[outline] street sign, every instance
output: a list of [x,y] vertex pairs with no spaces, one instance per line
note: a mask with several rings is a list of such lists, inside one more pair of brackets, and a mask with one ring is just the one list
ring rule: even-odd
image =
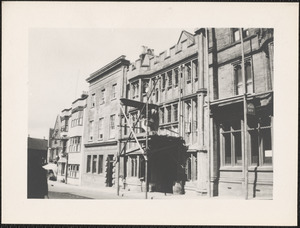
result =
[[252,103],[248,103],[247,106],[247,114],[250,115],[255,115],[255,105]]

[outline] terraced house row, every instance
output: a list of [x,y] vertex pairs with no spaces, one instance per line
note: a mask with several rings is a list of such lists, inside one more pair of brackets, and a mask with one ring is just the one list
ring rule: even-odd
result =
[[71,184],[78,184],[97,187],[111,187],[122,188],[132,191],[157,191],[184,194],[188,193],[211,196],[233,196],[247,199],[256,198],[272,198],[273,186],[273,49],[273,28],[199,28],[192,34],[186,31],[182,31],[176,44],[157,55],[153,49],[144,46],[142,52],[136,61],[131,62],[123,55],[90,74],[86,80],[89,84],[89,92],[73,102],[71,108],[63,110],[57,118],[54,129],[50,130],[52,146],[49,150],[49,159],[58,160],[61,180]]

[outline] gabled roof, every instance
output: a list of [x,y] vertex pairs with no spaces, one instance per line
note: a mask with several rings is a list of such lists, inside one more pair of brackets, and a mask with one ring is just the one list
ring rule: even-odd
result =
[[32,138],[28,137],[28,149],[39,150],[47,150],[48,146],[48,140],[44,139]]
[[179,38],[177,44],[182,41],[186,39],[186,38],[192,41],[193,42],[194,42],[194,38],[193,34],[190,33],[185,30],[184,29],[181,33]]

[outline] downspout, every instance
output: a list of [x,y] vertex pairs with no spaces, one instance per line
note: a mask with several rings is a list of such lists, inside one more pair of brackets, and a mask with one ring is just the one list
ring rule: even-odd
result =
[[241,61],[242,69],[242,74],[244,95],[243,98],[243,105],[244,123],[243,127],[244,133],[243,131],[244,138],[243,136],[244,141],[243,146],[243,165],[244,175],[245,195],[245,199],[248,199],[248,154],[246,150],[247,150],[247,88],[245,74],[245,69],[244,62],[245,64],[244,55],[244,46],[243,37],[242,28],[239,28],[240,35],[241,39],[241,47],[242,63]]
[[207,167],[208,175],[208,197],[211,197],[211,157],[210,135],[210,113],[210,89],[209,70],[209,51],[208,32],[208,28],[205,29],[206,39],[206,47],[205,51],[206,57],[206,66],[207,86],[207,100],[208,122],[208,127],[207,131],[208,135],[208,142],[207,149],[208,163]]

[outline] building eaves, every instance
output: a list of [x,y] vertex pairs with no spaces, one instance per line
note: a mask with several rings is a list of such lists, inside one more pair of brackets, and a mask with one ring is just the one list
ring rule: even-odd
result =
[[86,80],[88,82],[90,82],[96,78],[103,76],[104,74],[117,67],[121,65],[126,65],[127,67],[130,63],[129,61],[125,59],[127,57],[124,55],[122,55],[116,59],[103,67],[91,74],[90,75]]

